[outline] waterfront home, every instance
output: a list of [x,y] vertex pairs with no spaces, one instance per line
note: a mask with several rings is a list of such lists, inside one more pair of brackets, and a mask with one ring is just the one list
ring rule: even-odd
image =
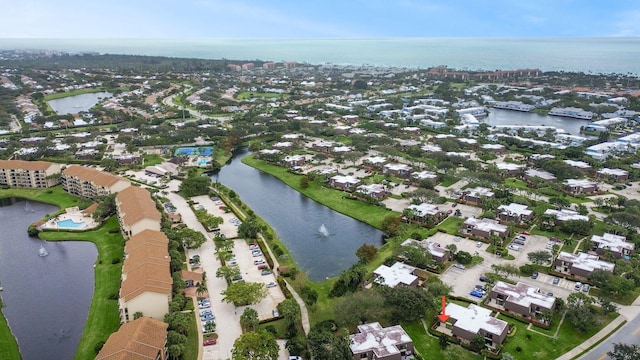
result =
[[555,308],[555,297],[544,292],[538,288],[521,282],[514,285],[500,281],[498,281],[494,286],[489,293],[486,304],[505,312],[517,315],[526,319],[536,320],[537,315],[547,314]]
[[436,330],[446,334],[464,342],[470,344],[473,338],[480,334],[483,337],[487,345],[493,347],[497,345],[503,344],[509,331],[509,326],[507,322],[492,316],[492,311],[474,304],[469,304],[466,308],[454,303],[448,303],[445,309],[445,313],[450,316],[445,323],[440,322],[440,324]]
[[623,182],[628,180],[628,175],[629,175],[628,171],[621,169],[602,168],[596,172],[596,177],[601,179],[605,179],[617,182]]
[[495,194],[489,188],[481,187],[474,187],[476,188],[465,189],[462,194],[460,200],[465,203],[478,206],[482,203],[483,199],[488,198],[494,198]]
[[381,265],[373,271],[373,282],[377,284],[386,286],[392,288],[399,286],[417,287],[419,282],[418,276],[416,274],[416,268],[401,262],[396,262],[390,267],[385,265]]
[[470,217],[464,221],[462,231],[463,232],[472,236],[485,239],[488,239],[492,236],[496,236],[501,238],[505,238],[509,235],[509,231],[507,226],[500,224],[497,220],[485,218],[481,219]]
[[592,248],[597,254],[602,256],[607,253],[610,253],[617,258],[622,258],[629,259],[630,255],[635,251],[635,244],[630,242],[626,241],[626,237],[610,233],[604,233],[602,236],[598,235],[592,235],[591,241],[593,246]]
[[130,180],[93,168],[76,165],[71,165],[62,171],[61,180],[64,190],[73,195],[93,199],[111,194],[117,193],[131,186]]
[[121,230],[126,239],[144,230],[149,229],[160,231],[160,227],[161,213],[157,210],[155,202],[152,200],[151,195],[148,190],[138,187],[130,187],[121,191],[116,195],[115,202],[116,209]]
[[289,156],[285,156],[283,160],[287,167],[292,168],[301,166],[305,164],[306,160],[306,156],[304,155],[287,155]]
[[356,186],[360,184],[360,180],[358,178],[348,175],[335,175],[329,179],[329,185],[330,185],[338,189],[348,191],[352,191]]
[[437,224],[445,218],[447,214],[440,210],[438,206],[433,204],[425,203],[419,204],[412,204],[407,207],[403,212],[403,217],[406,221],[415,222],[428,225],[429,226],[433,226]]
[[116,332],[111,334],[100,350],[95,359],[100,360],[125,359],[134,359],[165,360],[167,352],[167,332],[168,324],[148,317],[142,317],[133,321],[123,324]]
[[594,270],[601,270],[613,272],[616,264],[600,260],[598,255],[588,254],[580,251],[578,254],[574,254],[566,252],[560,252],[554,263],[554,270],[558,272],[582,278],[589,279]]
[[513,222],[519,224],[530,222],[535,216],[534,212],[525,205],[514,203],[507,205],[500,205],[497,210],[498,211],[497,216],[500,221],[504,223]]
[[401,360],[410,359],[414,351],[414,348],[412,340],[401,326],[397,325],[384,328],[377,322],[358,325],[358,333],[349,335],[349,346],[354,360],[368,359],[389,360]]
[[368,196],[373,198],[377,200],[380,200],[384,198],[389,194],[385,185],[379,184],[363,184],[356,187],[356,193],[360,194],[364,196]]
[[524,104],[523,102],[519,101],[497,101],[492,103],[492,107],[499,109],[511,110],[525,112],[529,112],[534,109],[535,109],[535,105]]
[[411,245],[419,246],[427,250],[432,257],[432,259],[439,263],[446,263],[449,259],[447,250],[438,243],[428,239],[424,239],[420,241],[411,238],[404,241],[400,246],[413,246]]
[[563,190],[568,193],[575,196],[584,195],[591,195],[597,193],[599,190],[597,182],[587,179],[567,179],[563,181]]
[[558,116],[575,118],[585,120],[591,120],[594,115],[592,111],[586,111],[582,109],[573,107],[555,107],[550,110],[548,114],[552,116]]
[[0,185],[12,187],[33,188],[48,188],[56,185],[60,182],[61,164],[43,161],[4,160],[0,160]]

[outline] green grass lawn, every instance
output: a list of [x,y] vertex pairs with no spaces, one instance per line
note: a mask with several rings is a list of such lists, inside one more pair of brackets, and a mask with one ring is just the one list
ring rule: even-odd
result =
[[403,328],[411,338],[418,353],[425,359],[445,359],[468,360],[478,360],[482,359],[482,356],[464,349],[458,345],[450,343],[445,350],[442,350],[439,345],[439,339],[427,333],[423,325],[420,321],[409,323],[405,323],[401,324]]
[[21,358],[17,342],[11,331],[5,318],[0,311],[0,359],[13,360],[20,360]]
[[98,249],[98,256],[95,266],[95,288],[87,320],[74,359],[82,360],[95,358],[95,349],[98,344],[107,340],[110,334],[116,331],[120,325],[118,310],[118,295],[120,287],[120,281],[124,248],[124,241],[119,231],[119,225],[116,217],[111,217],[97,230],[86,232],[41,232],[38,237],[50,241],[89,241],[94,243]]
[[371,205],[359,200],[349,200],[344,197],[348,194],[344,192],[330,188],[324,186],[317,181],[311,181],[308,188],[304,189],[300,186],[301,175],[292,174],[282,167],[266,163],[251,156],[246,156],[241,160],[246,164],[272,175],[279,179],[297,191],[310,198],[339,212],[366,223],[379,229],[384,218],[390,214],[399,215],[399,213],[388,210],[382,207]]
[[286,95],[274,93],[263,93],[255,92],[241,91],[243,92],[239,92],[236,96],[236,99],[241,100],[246,100],[252,98],[274,98],[287,97]]
[[197,323],[195,317],[195,313],[190,317],[190,321],[188,331],[187,340],[184,351],[183,356],[183,360],[196,360],[198,357],[198,349],[200,344],[198,342],[198,334]]
[[62,209],[74,206],[78,206],[84,202],[83,200],[77,197],[70,195],[63,190],[61,185],[48,189],[23,189],[13,188],[0,190],[0,198],[6,198],[10,197],[23,198],[49,204],[57,205]]

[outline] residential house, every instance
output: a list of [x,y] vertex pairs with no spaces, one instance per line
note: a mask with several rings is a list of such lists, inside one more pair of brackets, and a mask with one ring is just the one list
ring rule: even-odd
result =
[[551,217],[555,219],[554,223],[556,224],[568,221],[589,221],[589,217],[585,215],[581,215],[577,212],[572,210],[564,209],[559,210],[553,209],[547,209],[544,213],[545,216]]
[[472,236],[487,239],[491,236],[497,236],[501,238],[506,238],[509,234],[508,227],[499,223],[499,221],[487,218],[479,219],[473,217],[469,217],[463,224],[463,232],[464,232]]
[[60,178],[61,168],[61,164],[43,161],[4,160],[0,160],[0,185],[12,187],[31,188],[48,188],[56,185],[60,182]]
[[423,224],[434,225],[438,223],[444,219],[447,214],[440,210],[438,206],[432,204],[426,203],[422,203],[418,205],[413,204],[408,206],[403,212],[405,220],[410,221],[416,221]]
[[437,174],[434,172],[423,170],[425,171],[413,172],[411,174],[411,178],[414,182],[419,184],[421,181],[426,180],[430,181],[432,184],[436,184],[438,179]]
[[628,259],[631,254],[635,251],[635,247],[634,243],[628,242],[626,241],[626,237],[610,233],[605,233],[601,236],[597,235],[592,235],[591,241],[593,244],[593,250],[599,255],[603,255],[606,253],[611,253],[617,258],[624,258]]
[[532,183],[538,181],[542,181],[555,182],[557,179],[554,175],[549,172],[541,170],[533,169],[527,169],[524,174],[524,178],[527,182]]
[[613,272],[615,267],[616,266],[612,263],[600,260],[599,256],[580,252],[578,254],[574,254],[565,252],[561,252],[556,259],[554,265],[556,271],[574,276],[588,279],[594,270],[601,270]]
[[387,162],[387,158],[380,156],[372,156],[370,157],[364,158],[362,163],[363,167],[364,167],[377,170],[381,169],[383,165]]
[[448,303],[445,309],[445,313],[450,316],[444,325],[444,332],[450,335],[454,338],[469,343],[475,336],[479,334],[483,336],[487,345],[492,346],[503,344],[507,336],[509,330],[509,326],[507,322],[492,316],[492,311],[474,304],[470,304],[466,308],[454,303]]
[[507,205],[500,205],[498,208],[498,213],[497,215],[499,220],[504,223],[513,222],[519,224],[530,222],[535,216],[534,212],[525,205],[514,203]]
[[358,178],[348,175],[335,175],[329,179],[329,184],[334,187],[342,190],[349,191],[353,190],[361,182]]
[[597,193],[599,190],[597,182],[587,179],[567,179],[563,181],[563,190],[568,193],[575,196],[584,195],[591,195]]
[[385,265],[381,265],[376,269],[373,272],[374,279],[373,280],[376,284],[383,285],[393,288],[397,286],[405,286],[414,287],[418,286],[419,279],[416,273],[416,268],[401,262],[396,262],[390,267]]
[[160,227],[161,213],[158,211],[149,191],[143,188],[132,186],[120,192],[116,195],[115,203],[121,230],[126,239],[144,230],[149,229],[160,231]]
[[628,175],[629,175],[628,171],[622,169],[618,169],[602,168],[596,172],[596,177],[598,178],[611,180],[617,182],[623,182],[628,180]]
[[413,239],[406,239],[400,246],[407,246],[416,245],[421,247],[427,250],[435,261],[439,263],[443,263],[449,260],[448,254],[446,249],[442,247],[439,243],[425,239],[420,241]]
[[356,192],[363,195],[372,197],[377,200],[381,200],[387,196],[388,194],[386,186],[381,184],[364,184],[360,185],[356,188]]
[[93,199],[111,194],[117,193],[131,186],[130,180],[99,170],[93,168],[76,165],[71,165],[62,171],[61,179],[64,190],[71,194],[82,197]]
[[408,164],[396,163],[388,163],[383,166],[383,174],[388,174],[392,176],[397,176],[403,178],[408,178],[411,172],[411,166],[407,165]]
[[513,176],[521,173],[523,166],[518,164],[513,163],[499,162],[501,163],[496,163],[497,168],[503,172],[510,176]]
[[305,155],[287,155],[289,156],[285,156],[284,161],[287,166],[291,168],[296,167],[298,167],[304,165],[306,161],[306,159]]
[[578,161],[566,159],[563,162],[575,168],[579,169],[582,173],[587,173],[591,170],[591,166],[587,163],[583,161]]
[[495,194],[490,189],[482,187],[475,187],[477,188],[466,189],[464,190],[460,199],[464,202],[468,204],[476,205],[476,206],[481,204],[484,198],[494,198]]
[[498,281],[490,291],[488,297],[487,305],[491,306],[510,313],[515,314],[524,318],[535,320],[537,315],[543,314],[552,311],[555,307],[555,297],[549,295],[536,287],[520,282],[514,285],[500,281]]
[[354,360],[368,359],[369,360],[402,360],[413,354],[414,348],[412,340],[400,325],[383,328],[378,322],[358,325],[358,333],[349,336],[350,342],[350,349],[353,355]]
[[133,321],[123,324],[116,332],[111,334],[100,350],[95,359],[100,360],[125,359],[136,360],[165,360],[167,353],[167,332],[168,324],[148,317],[142,317]]

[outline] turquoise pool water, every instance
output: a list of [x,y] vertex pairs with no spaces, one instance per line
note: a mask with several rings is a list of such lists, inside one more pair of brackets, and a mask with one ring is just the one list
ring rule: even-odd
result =
[[174,153],[174,156],[182,156],[180,155],[189,156],[196,156],[194,155],[207,156],[212,155],[213,151],[213,147],[181,147],[177,149],[176,149]]
[[208,164],[210,160],[206,159],[200,159],[199,161],[198,159],[197,165],[200,166]]
[[65,219],[67,220],[58,221],[57,224],[58,228],[62,228],[75,229],[83,227],[87,223],[83,222],[74,222],[74,221],[70,219]]

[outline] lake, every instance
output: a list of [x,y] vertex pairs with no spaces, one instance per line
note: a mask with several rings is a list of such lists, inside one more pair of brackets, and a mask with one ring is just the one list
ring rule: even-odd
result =
[[478,120],[486,123],[489,125],[518,125],[541,126],[552,126],[560,129],[564,129],[567,133],[574,135],[580,135],[580,127],[590,124],[592,121],[576,119],[564,117],[552,116],[529,112],[524,112],[490,108],[490,113],[486,118]]
[[[5,307],[2,310],[18,342],[23,360],[72,359],[76,351],[87,317],[94,289],[94,273],[93,266],[97,258],[97,250],[92,242],[46,242],[27,235],[28,225],[59,209],[55,206],[18,199],[0,199],[0,227],[2,231],[0,238],[0,281],[4,289],[1,293]],[[49,253],[46,257],[38,256],[41,246]]]
[[382,244],[383,233],[375,228],[337,212],[306,197],[274,177],[242,163],[241,159],[249,154],[246,149],[239,149],[230,161],[217,174],[212,176],[213,181],[217,181],[234,190],[245,203],[271,226],[292,254],[299,268],[313,281],[323,281],[328,277],[333,277],[357,262],[356,251],[362,244],[372,244],[378,246]]
[[103,99],[112,97],[113,94],[108,92],[97,92],[93,93],[88,93],[65,97],[48,101],[48,103],[51,107],[58,115],[75,114],[89,110],[100,101]]

